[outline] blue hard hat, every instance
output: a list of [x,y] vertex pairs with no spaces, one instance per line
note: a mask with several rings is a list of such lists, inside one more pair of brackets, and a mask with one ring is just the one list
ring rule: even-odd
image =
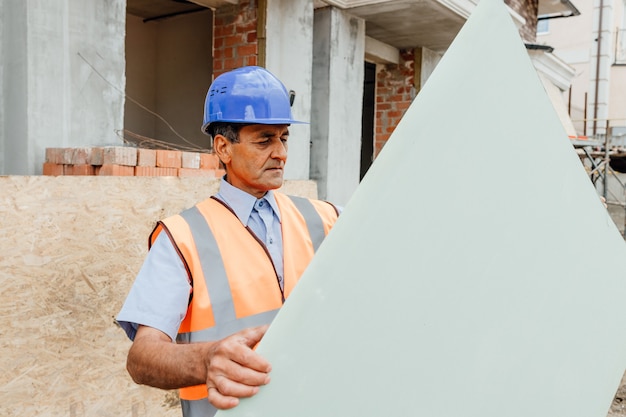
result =
[[211,85],[206,97],[204,109],[204,119],[202,131],[206,133],[209,125],[215,122],[224,122],[258,124],[284,124],[307,123],[294,120],[291,113],[290,97],[285,87],[280,80],[264,68],[256,66],[248,66],[229,71],[217,77]]

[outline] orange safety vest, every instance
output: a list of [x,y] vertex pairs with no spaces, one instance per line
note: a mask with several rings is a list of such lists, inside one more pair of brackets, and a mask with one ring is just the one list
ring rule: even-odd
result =
[[[177,341],[181,343],[216,341],[245,328],[266,324],[271,322],[309,263],[315,251],[330,230],[339,215],[336,209],[331,203],[298,197],[289,196],[276,192],[274,194],[281,216],[284,268],[284,288],[281,292],[273,262],[263,242],[255,236],[251,230],[243,225],[233,211],[226,204],[215,198],[210,198],[183,212],[159,222],[150,236],[150,246],[162,231],[166,232],[186,267],[192,288],[192,292],[187,313],[179,329]],[[216,411],[207,400],[207,386],[203,385],[181,388],[180,395],[184,417],[195,417],[211,415]]]

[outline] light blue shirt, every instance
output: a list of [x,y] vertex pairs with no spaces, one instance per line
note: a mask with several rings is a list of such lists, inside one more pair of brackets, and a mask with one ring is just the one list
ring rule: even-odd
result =
[[[181,323],[186,314],[191,290],[187,272],[167,234],[161,233],[154,242],[117,317],[118,322],[130,339],[134,339],[138,325],[143,325],[155,328],[165,333],[174,341]],[[283,277],[283,249],[280,214],[273,192],[269,191],[263,198],[259,199],[231,185],[222,179],[217,197],[228,205],[235,213],[243,225],[248,226],[267,247],[281,282]]]

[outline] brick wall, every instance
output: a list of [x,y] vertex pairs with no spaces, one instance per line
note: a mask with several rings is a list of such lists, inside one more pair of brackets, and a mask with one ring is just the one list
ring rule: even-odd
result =
[[410,105],[413,98],[412,94],[414,82],[415,71],[414,67],[415,61],[414,50],[400,50],[401,61],[399,65],[390,64],[379,67],[376,78],[375,130],[374,156],[378,155],[403,115]]
[[528,43],[535,43],[536,41],[537,18],[538,12],[538,0],[505,0],[505,3],[512,9],[526,20],[525,24],[520,29],[520,34],[523,40]]
[[214,78],[223,73],[242,66],[257,65],[258,60],[257,23],[257,5],[255,1],[242,0],[236,5],[226,5],[215,10],[213,61],[213,72]]
[[47,148],[45,160],[43,167],[43,175],[59,176],[64,175],[134,176],[199,176],[215,178],[222,177],[225,173],[219,166],[219,161],[216,155],[207,153],[181,151],[177,150],[160,150],[115,146],[109,147],[73,148]]

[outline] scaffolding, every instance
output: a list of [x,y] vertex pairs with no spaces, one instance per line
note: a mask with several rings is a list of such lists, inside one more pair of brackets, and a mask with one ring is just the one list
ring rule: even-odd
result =
[[593,138],[583,137],[570,137],[572,143],[597,191],[605,200],[610,215],[622,234],[626,239],[626,146],[621,143],[623,135],[614,135],[612,129],[608,124],[604,133],[596,134]]

